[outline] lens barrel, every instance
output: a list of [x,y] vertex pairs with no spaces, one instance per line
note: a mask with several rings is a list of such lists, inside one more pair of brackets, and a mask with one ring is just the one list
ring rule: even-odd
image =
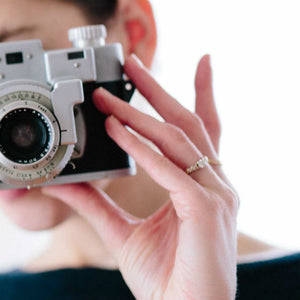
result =
[[8,113],[0,122],[0,150],[5,157],[14,162],[21,164],[30,164],[38,161],[46,155],[50,148],[51,132],[50,127],[45,117],[39,112],[32,109],[24,108],[18,108]]

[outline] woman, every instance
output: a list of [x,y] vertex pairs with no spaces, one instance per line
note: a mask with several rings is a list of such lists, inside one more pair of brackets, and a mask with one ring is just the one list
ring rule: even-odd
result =
[[[139,166],[137,176],[89,183],[35,188],[31,190],[1,191],[1,208],[17,225],[30,230],[53,229],[53,242],[47,251],[24,268],[25,273],[17,273],[14,281],[5,279],[6,284],[1,286],[3,299],[103,299],[132,299],[131,293],[122,285],[109,287],[116,279],[113,274],[101,269],[119,269],[127,285],[136,299],[234,299],[236,287],[236,216],[238,208],[238,197],[228,182],[218,162],[219,122],[213,101],[209,57],[205,56],[199,64],[196,76],[196,114],[190,113],[162,89],[149,74],[144,66],[150,67],[156,47],[156,29],[151,7],[147,0],[92,1],[50,0],[0,0],[0,34],[2,42],[36,38],[41,39],[46,50],[70,46],[66,38],[68,28],[96,23],[105,23],[109,32],[107,42],[121,42],[127,59],[124,68],[126,73],[133,81],[141,93],[166,121],[162,123],[136,110],[102,89],[94,92],[94,105],[107,116],[106,129],[111,138],[135,159]],[[156,146],[163,155],[159,154],[126,129],[125,124]],[[203,168],[185,172],[199,160],[203,163]],[[99,269],[82,269],[82,267],[93,267]],[[93,281],[99,290],[94,291]],[[102,276],[100,282],[95,276]]]

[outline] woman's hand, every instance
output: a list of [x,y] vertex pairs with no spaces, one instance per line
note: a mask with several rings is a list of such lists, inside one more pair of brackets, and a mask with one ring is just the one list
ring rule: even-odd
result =
[[[110,116],[106,122],[107,132],[116,143],[133,157],[140,166],[160,185],[169,191],[170,200],[153,215],[145,219],[139,219],[122,210],[102,191],[97,191],[87,184],[79,184],[60,186],[44,187],[43,191],[62,200],[83,215],[95,228],[108,249],[115,257],[125,281],[137,299],[199,299],[208,300],[234,299],[236,284],[236,217],[238,209],[238,197],[228,183],[220,167],[209,165],[188,175],[185,170],[205,155],[214,160],[218,158],[216,153],[219,139],[219,126],[212,95],[211,82],[207,84],[204,79],[209,78],[208,56],[200,62],[196,77],[196,91],[197,95],[196,114],[190,112],[184,108],[173,98],[163,90],[136,59],[130,57],[125,64],[125,71],[139,90],[166,122],[161,122],[139,111],[102,89],[94,92],[94,101],[99,110]],[[156,145],[162,154],[158,153],[146,145],[124,127],[129,127]]]

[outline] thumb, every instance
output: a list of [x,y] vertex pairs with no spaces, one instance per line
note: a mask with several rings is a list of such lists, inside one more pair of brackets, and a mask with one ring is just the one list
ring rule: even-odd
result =
[[142,221],[126,212],[115,204],[112,199],[101,190],[97,190],[85,182],[78,184],[73,184],[54,186],[46,186],[42,188],[42,193],[59,199],[71,207],[81,215],[95,228],[108,250],[117,258],[124,244],[134,230]]

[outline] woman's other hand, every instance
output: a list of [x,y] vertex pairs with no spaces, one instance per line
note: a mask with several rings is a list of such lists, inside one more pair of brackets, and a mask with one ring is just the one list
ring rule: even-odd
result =
[[[118,262],[119,268],[127,284],[137,299],[214,299],[223,300],[234,299],[236,286],[236,219],[239,203],[237,196],[224,176],[220,165],[208,165],[188,175],[185,170],[204,156],[216,161],[219,144],[220,127],[213,100],[209,62],[206,55],[199,64],[196,77],[196,114],[188,111],[160,87],[143,66],[133,57],[128,58],[125,64],[125,71],[142,94],[163,118],[166,122],[161,122],[139,111],[102,89],[94,92],[94,101],[99,110],[110,116],[106,122],[106,129],[111,138],[132,157],[157,183],[169,191],[169,201],[154,214],[145,219],[136,218],[118,207],[103,191],[94,189],[88,184],[80,184],[44,187],[42,192],[60,199],[76,210],[94,226],[107,248]],[[156,145],[161,152],[161,155],[146,145],[124,127],[127,126]]]

